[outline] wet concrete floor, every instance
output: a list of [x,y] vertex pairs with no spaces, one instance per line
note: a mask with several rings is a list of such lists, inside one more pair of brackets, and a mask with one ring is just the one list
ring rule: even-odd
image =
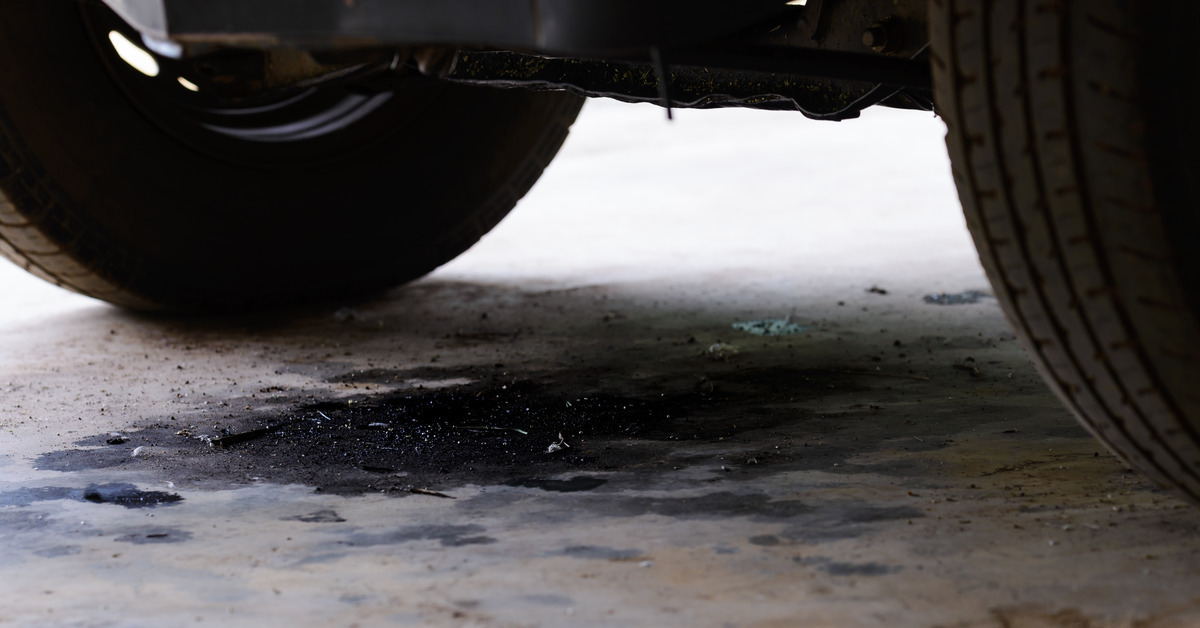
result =
[[[0,625],[135,626],[183,625],[712,626],[1168,627],[1200,625],[1200,511],[1131,473],[1075,423],[1044,387],[991,298],[959,216],[935,118],[887,110],[842,124],[807,122],[798,116],[744,112],[684,112],[669,126],[655,108],[589,103],[561,157],[517,211],[472,251],[429,277],[371,300],[242,317],[147,317],[65,294],[5,267],[0,339]],[[923,296],[974,292],[973,303]],[[768,327],[796,333],[755,336]]]

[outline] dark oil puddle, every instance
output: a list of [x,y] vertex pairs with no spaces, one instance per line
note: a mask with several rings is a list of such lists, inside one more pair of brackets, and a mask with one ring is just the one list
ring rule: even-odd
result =
[[[311,404],[268,428],[262,435],[215,452],[231,461],[255,460],[269,464],[267,469],[257,466],[254,474],[269,480],[299,481],[338,494],[369,491],[402,492],[408,487],[443,486],[465,482],[492,483],[510,478],[539,478],[579,468],[600,468],[617,463],[615,459],[599,460],[592,443],[598,440],[637,438],[666,438],[675,422],[689,414],[675,399],[634,400],[604,394],[567,398],[552,394],[527,381],[494,386],[460,388],[378,398],[348,406],[345,402]],[[547,490],[591,490],[605,481],[584,477],[545,486]]]
[[[333,377],[337,381],[373,382],[470,378],[471,385],[354,397],[352,402],[293,397],[291,408],[228,416],[219,423],[192,426],[166,420],[122,433],[130,440],[122,445],[103,445],[103,435],[79,441],[83,448],[45,453],[34,462],[38,468],[68,471],[122,465],[151,467],[188,486],[221,488],[252,481],[305,484],[319,491],[346,495],[379,492],[405,496],[415,488],[442,490],[463,484],[508,485],[564,493],[587,493],[607,482],[586,472],[641,471],[652,473],[698,464],[713,465],[713,454],[678,452],[681,442],[712,444],[740,452],[728,462],[748,479],[770,469],[834,468],[834,464],[891,438],[897,422],[866,407],[833,413],[821,411],[822,398],[868,390],[861,378],[835,369],[756,368],[713,366],[705,376],[626,383],[623,389],[596,391],[595,371],[569,373],[558,371],[520,380],[487,365],[468,369],[360,372]],[[130,458],[129,448],[144,444],[156,447],[153,457]],[[98,493],[100,500],[135,507],[136,499]],[[838,442],[834,435],[852,425],[859,436]],[[772,507],[758,503],[722,505],[733,509]],[[671,508],[667,502],[646,508]]]
[[0,493],[0,506],[28,506],[38,501],[69,500],[114,504],[128,508],[145,508],[174,504],[184,500],[180,495],[159,491],[144,491],[131,484],[125,483],[110,483],[99,485],[91,485],[85,488],[57,487],[23,488]]
[[[166,420],[123,432],[129,441],[112,446],[100,435],[79,440],[80,448],[41,454],[34,463],[38,469],[69,471],[123,466],[131,469],[150,464],[192,487],[217,486],[254,481],[307,484],[321,491],[343,494],[382,492],[409,494],[408,489],[474,483],[493,484],[516,478],[542,478],[579,468],[596,469],[618,468],[631,461],[608,455],[598,460],[593,442],[616,439],[678,440],[684,432],[697,439],[708,432],[686,423],[695,394],[633,398],[611,394],[565,395],[538,384],[507,379],[507,383],[475,385],[355,399],[355,403],[293,399],[293,411],[273,411],[194,426]],[[604,481],[585,478],[545,486],[547,490],[585,490]],[[142,444],[155,446],[154,459],[130,457],[131,449]],[[730,433],[723,427],[717,427],[712,435]]]

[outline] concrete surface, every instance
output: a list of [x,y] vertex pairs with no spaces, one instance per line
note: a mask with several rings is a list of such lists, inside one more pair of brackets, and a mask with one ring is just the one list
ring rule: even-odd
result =
[[[959,216],[936,119],[921,113],[873,111],[857,122],[815,123],[787,114],[682,111],[673,125],[655,108],[592,102],[553,167],[512,216],[468,254],[427,278],[375,300],[238,318],[150,318],[57,291],[4,265],[0,333],[0,625],[129,626],[185,625],[716,626],[1168,627],[1200,625],[1200,512],[1131,473],[1079,428],[1041,384],[991,298],[953,307],[926,304],[924,294],[988,289]],[[806,327],[795,336],[753,336],[730,325],[760,319],[785,319]],[[249,436],[214,448],[204,440],[227,434]]]

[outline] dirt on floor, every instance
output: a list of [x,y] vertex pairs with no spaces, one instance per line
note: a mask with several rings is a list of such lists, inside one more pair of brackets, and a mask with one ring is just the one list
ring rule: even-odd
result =
[[365,300],[230,317],[146,316],[64,295],[0,268],[7,294],[26,308],[0,310],[0,625],[155,626],[204,622],[230,626],[295,625],[601,626],[1055,628],[1176,628],[1200,624],[1200,510],[1132,472],[1086,433],[1043,385],[993,300],[962,226],[934,119],[866,115],[853,126],[796,124],[737,112],[717,123],[663,127],[659,111],[601,107],[594,127],[586,111],[561,158],[518,211],[466,256],[420,281]]

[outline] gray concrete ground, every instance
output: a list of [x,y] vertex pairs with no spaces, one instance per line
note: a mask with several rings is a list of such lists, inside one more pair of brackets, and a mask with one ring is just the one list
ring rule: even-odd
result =
[[[682,111],[673,125],[655,108],[592,102],[554,166],[512,216],[469,253],[429,277],[373,300],[236,318],[145,317],[58,291],[5,266],[0,331],[0,625],[133,626],[185,625],[714,626],[1168,627],[1200,625],[1200,512],[1129,471],[1079,428],[1042,385],[991,298],[952,307],[927,304],[924,294],[988,290],[960,217],[941,144],[941,123],[927,114],[881,111],[841,124],[808,122],[796,114]],[[776,318],[804,326],[794,335],[755,336],[732,324]]]

